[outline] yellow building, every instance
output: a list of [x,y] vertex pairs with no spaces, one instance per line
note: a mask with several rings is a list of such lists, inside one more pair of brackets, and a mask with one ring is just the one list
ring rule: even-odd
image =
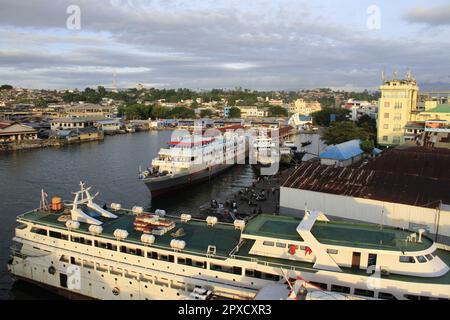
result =
[[308,116],[312,113],[321,110],[321,105],[318,101],[308,102],[303,99],[297,99],[294,103],[294,104],[289,107],[289,112],[293,114],[297,113]]
[[389,80],[384,82],[380,87],[381,93],[381,97],[379,100],[378,123],[378,130],[377,134],[378,140],[378,144],[386,146],[399,145],[404,143],[405,126],[408,122],[413,121],[413,114],[417,113],[417,97],[419,88],[415,80],[408,76],[406,80]]
[[245,118],[258,117],[265,117],[269,116],[269,112],[268,112],[267,108],[259,108],[255,106],[239,106],[238,108],[240,109],[241,113],[241,117],[245,119]]
[[113,108],[109,106],[103,106],[96,104],[85,103],[80,105],[71,106],[66,109],[66,114],[71,117],[104,117],[109,118],[113,116]]

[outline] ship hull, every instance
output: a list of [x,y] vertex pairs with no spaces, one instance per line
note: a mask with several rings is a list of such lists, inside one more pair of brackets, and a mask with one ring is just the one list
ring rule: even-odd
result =
[[210,168],[211,169],[205,169],[197,172],[179,176],[171,177],[162,177],[158,179],[153,178],[151,179],[145,179],[144,182],[147,187],[151,193],[152,197],[153,198],[178,190],[182,189],[187,187],[201,182],[206,181],[218,175],[224,171],[232,167],[234,164],[221,164]]
[[14,280],[19,281],[23,281],[24,283],[28,283],[35,286],[40,288],[46,291],[57,295],[58,296],[68,299],[73,300],[97,300],[96,298],[90,297],[86,295],[80,294],[73,291],[57,287],[50,285],[37,281],[24,277],[16,275],[12,275],[13,279]]

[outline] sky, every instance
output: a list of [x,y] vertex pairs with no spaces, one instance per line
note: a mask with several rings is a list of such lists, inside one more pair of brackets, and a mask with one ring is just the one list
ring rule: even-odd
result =
[[403,76],[409,68],[422,88],[429,89],[450,90],[450,4],[448,0],[411,0],[407,1],[363,0],[254,0],[250,1],[236,0],[100,0],[0,0],[0,82],[26,88],[67,89],[102,86],[133,87],[139,83],[147,87],[205,89],[238,87],[263,90],[295,90],[322,87],[350,90],[376,89],[380,85],[382,70],[388,78],[396,71]]

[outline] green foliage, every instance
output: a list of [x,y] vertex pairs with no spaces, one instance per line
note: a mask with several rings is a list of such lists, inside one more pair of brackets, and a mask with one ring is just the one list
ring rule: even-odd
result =
[[270,105],[268,110],[269,112],[269,116],[274,117],[275,117],[282,116],[280,117],[286,116],[288,115],[288,111],[284,108],[280,106],[278,106]]
[[105,88],[102,86],[98,86],[97,89],[97,91],[101,98],[102,98],[107,96],[107,92]]
[[364,115],[360,117],[357,122],[358,127],[362,128],[368,132],[370,137],[370,139],[375,140],[377,132],[376,121],[376,120],[367,115]]
[[318,101],[321,105],[321,106],[326,108],[333,107],[336,105],[336,102],[334,97],[330,96],[319,97]]
[[12,86],[8,84],[5,84],[0,86],[0,90],[9,90],[13,89],[13,86]]
[[186,119],[187,118],[193,118],[195,117],[195,113],[194,110],[184,107],[176,107],[169,111],[169,117],[174,118]]
[[83,92],[65,92],[63,95],[63,100],[66,102],[73,102],[84,101],[88,103],[98,104],[102,99],[102,96],[95,90],[90,88],[86,88]]
[[362,128],[356,126],[353,122],[349,121],[345,121],[341,122],[336,122],[332,123],[330,127],[325,130],[322,136],[322,140],[328,145],[337,144],[345,142],[354,139],[369,140],[370,136],[368,132]]
[[348,100],[349,99],[353,99],[363,101],[367,101],[378,100],[380,97],[380,93],[379,91],[371,93],[366,90],[362,91],[364,92],[344,92],[344,99]]
[[130,119],[137,120],[135,119],[144,120],[151,118],[152,114],[153,106],[151,105],[135,104],[131,104],[133,105],[129,105],[124,108],[124,114],[126,115],[127,119]]
[[169,115],[169,111],[168,109],[158,105],[154,105],[151,113],[152,119],[156,119],[167,118]]
[[200,111],[200,116],[201,118],[205,118],[207,117],[209,118],[213,116],[214,114],[212,110],[208,109],[205,109]]
[[38,98],[33,101],[33,104],[37,107],[42,107],[40,108],[47,107],[47,102],[46,100],[42,98]]
[[230,107],[229,114],[229,118],[240,118],[241,116],[241,111],[240,109],[236,107],[232,107],[231,109]]
[[347,121],[350,114],[350,111],[346,109],[324,108],[321,110],[310,114],[313,118],[315,124],[328,127],[330,124],[330,116],[333,114],[337,115],[336,116],[336,122]]
[[363,140],[360,145],[361,148],[365,153],[370,154],[374,148],[375,147],[374,142],[373,140]]

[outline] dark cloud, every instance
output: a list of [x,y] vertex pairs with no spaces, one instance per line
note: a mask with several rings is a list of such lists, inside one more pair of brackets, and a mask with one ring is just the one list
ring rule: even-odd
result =
[[[120,85],[144,83],[173,87],[205,88],[238,86],[267,89],[291,89],[328,86],[340,87],[348,84],[360,88],[377,86],[380,72],[384,67],[391,69],[405,69],[409,67],[420,74],[416,76],[431,80],[441,74],[448,74],[450,67],[443,63],[450,46],[448,42],[382,38],[381,34],[363,28],[355,30],[314,14],[305,4],[297,1],[254,1],[251,5],[236,0],[212,2],[208,4],[204,1],[166,1],[114,0],[110,1],[60,0],[10,1],[0,0],[0,78],[19,85],[51,87],[80,87],[111,83],[115,72]],[[66,30],[67,7],[73,4],[81,6],[81,31]]]

